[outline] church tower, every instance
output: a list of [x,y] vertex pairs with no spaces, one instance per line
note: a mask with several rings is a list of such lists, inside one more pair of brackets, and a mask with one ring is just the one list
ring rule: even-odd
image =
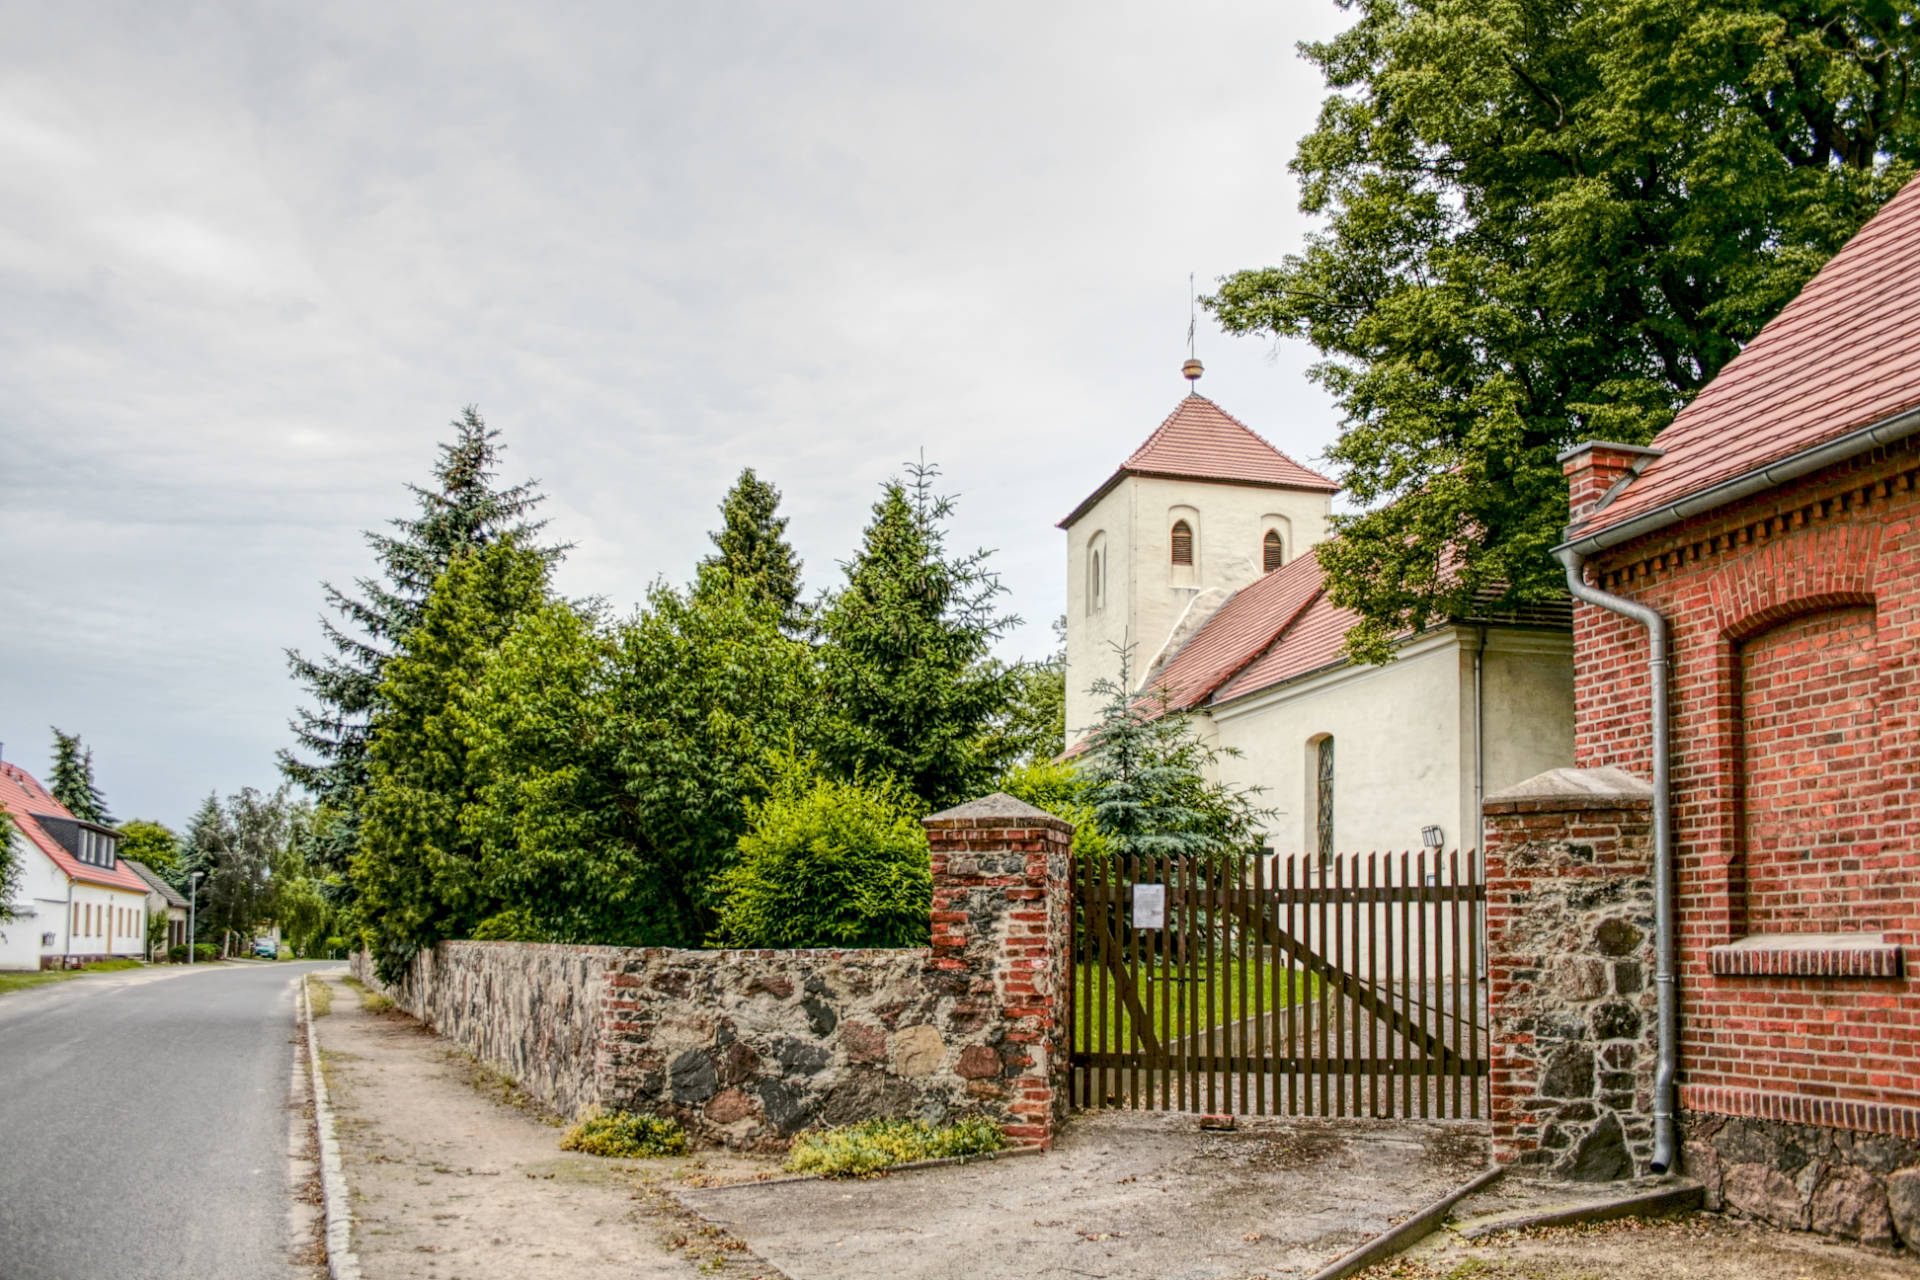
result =
[[[1233,593],[1312,548],[1326,537],[1332,495],[1339,486],[1288,457],[1194,389],[1110,478],[1059,523],[1068,539],[1066,745],[1076,742],[1096,718],[1101,701],[1088,691],[1093,681],[1120,675],[1119,646],[1131,646],[1133,683],[1140,687]],[[1188,378],[1199,378],[1199,361],[1187,362]]]

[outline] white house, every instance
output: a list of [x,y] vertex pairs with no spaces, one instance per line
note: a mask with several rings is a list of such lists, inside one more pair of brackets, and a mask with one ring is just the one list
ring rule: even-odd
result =
[[1335,483],[1293,461],[1203,396],[1190,394],[1112,476],[1060,523],[1068,537],[1067,680],[1068,746],[1095,722],[1098,704],[1087,686],[1119,672],[1118,644],[1133,647],[1137,688],[1162,688],[1211,744],[1239,751],[1218,766],[1225,780],[1263,788],[1260,804],[1277,810],[1266,835],[1270,847],[1310,876],[1332,854],[1420,850],[1432,827],[1446,849],[1479,849],[1481,797],[1573,760],[1570,612],[1565,603],[1514,614],[1467,617],[1400,638],[1386,665],[1355,664],[1343,655],[1344,634],[1356,619],[1328,599],[1314,547],[1326,538]]
[[0,969],[56,968],[106,958],[140,958],[144,952],[149,887],[116,856],[120,834],[110,828],[78,819],[26,771],[11,763],[0,763],[0,804],[12,819],[12,842],[23,863],[24,874],[11,919],[0,923]]

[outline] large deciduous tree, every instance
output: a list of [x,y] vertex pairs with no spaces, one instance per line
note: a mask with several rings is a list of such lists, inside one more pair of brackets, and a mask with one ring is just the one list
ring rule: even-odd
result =
[[520,620],[546,603],[550,556],[511,539],[456,554],[429,593],[419,623],[384,664],[368,754],[369,770],[357,850],[351,865],[362,925],[384,980],[398,981],[415,952],[445,938],[464,936],[495,907],[481,872],[478,844],[461,824],[462,810],[474,797],[478,786],[458,715],[460,701],[483,674],[495,649]]
[[696,591],[703,596],[725,588],[740,591],[767,602],[778,611],[783,627],[792,632],[806,621],[800,601],[802,565],[785,536],[788,519],[777,514],[781,497],[779,489],[761,480],[751,467],[744,468],[721,506],[722,528],[709,535],[717,551],[699,564]]
[[118,857],[137,860],[170,881],[175,878],[180,860],[180,839],[174,832],[163,824],[150,820],[132,819],[119,826],[123,837],[117,850]]
[[1348,640],[1356,655],[1380,659],[1393,633],[1466,612],[1489,589],[1513,602],[1544,598],[1560,588],[1547,550],[1559,540],[1567,494],[1554,455],[1584,437],[1644,443],[1721,368],[1900,184],[1920,160],[1920,120],[1912,97],[1920,30],[1908,6],[1876,0],[1642,0],[1348,0],[1359,20],[1336,39],[1303,47],[1333,90],[1292,164],[1303,184],[1302,207],[1325,225],[1277,266],[1234,273],[1206,303],[1230,332],[1307,338],[1326,358],[1314,371],[1345,413],[1341,435],[1328,454],[1363,513],[1336,519],[1340,539],[1320,548],[1334,600],[1364,615]]
[[256,928],[271,915],[273,866],[287,843],[289,807],[284,787],[270,794],[246,787],[222,801],[210,793],[189,824],[182,861],[185,874],[200,873],[200,883],[195,887],[195,928],[200,938],[219,943],[225,955],[247,946]]
[[83,746],[79,735],[67,734],[52,726],[54,755],[49,788],[54,798],[78,818],[101,825],[111,825],[112,821],[105,799],[95,782],[91,749]]
[[976,795],[995,775],[1007,756],[1006,743],[992,732],[994,720],[1014,697],[1018,677],[1012,669],[990,659],[990,645],[1019,619],[999,613],[994,602],[1005,589],[987,566],[988,552],[954,555],[945,548],[945,524],[952,502],[931,492],[937,470],[922,465],[909,468],[909,482],[888,482],[854,559],[843,566],[847,583],[828,600],[820,621],[822,674],[828,705],[822,756],[842,777],[896,775],[928,808],[941,808]]
[[[430,486],[407,485],[416,503],[415,514],[390,521],[391,532],[371,531],[363,534],[378,564],[377,575],[356,579],[357,595],[322,583],[331,617],[321,617],[328,651],[314,658],[289,649],[289,667],[312,701],[292,722],[298,748],[278,754],[283,775],[337,815],[313,851],[321,870],[342,874],[359,842],[362,797],[369,780],[369,728],[378,709],[384,666],[397,645],[419,624],[430,589],[458,553],[513,537],[530,550],[545,522],[531,517],[544,498],[535,482],[499,486],[500,432],[487,426],[476,408],[470,405],[452,422],[453,438],[441,444]],[[536,553],[551,563],[564,555],[565,546],[543,546]]]

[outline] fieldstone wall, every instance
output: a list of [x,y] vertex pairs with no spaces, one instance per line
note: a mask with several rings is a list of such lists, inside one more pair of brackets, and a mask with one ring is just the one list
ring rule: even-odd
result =
[[1647,1173],[1652,1143],[1651,1103],[1657,1051],[1651,851],[1651,787],[1621,770],[1560,769],[1486,798],[1491,1125],[1496,1160],[1579,1181],[1608,1181]]
[[399,989],[380,983],[365,952],[354,954],[350,965],[356,977],[480,1060],[512,1077],[527,1094],[558,1115],[570,1117],[602,1101],[593,1070],[603,1047],[604,998],[609,968],[628,952],[623,948],[459,941],[417,955]]
[[515,1079],[531,1096],[564,1117],[595,1107],[673,1115],[697,1138],[744,1148],[775,1147],[810,1125],[837,1125],[872,1117],[920,1117],[933,1122],[980,1113],[1001,1123],[1015,1143],[1048,1145],[1065,1106],[1069,824],[998,793],[927,819],[933,863],[932,947],[906,950],[701,951],[451,941],[417,957],[399,990],[379,987],[365,954],[354,957],[354,973],[439,1032]]
[[1728,1209],[1784,1227],[1809,1230],[1884,1247],[1899,1242],[1920,1249],[1920,1139],[1756,1118],[1689,1112],[1683,1118],[1683,1161],[1687,1173],[1704,1184],[1708,1209]]

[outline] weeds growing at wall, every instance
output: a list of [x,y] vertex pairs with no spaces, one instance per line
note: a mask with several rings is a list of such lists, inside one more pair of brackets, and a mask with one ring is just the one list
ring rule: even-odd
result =
[[686,1136],[678,1120],[616,1111],[589,1116],[569,1130],[559,1143],[561,1149],[614,1158],[639,1158],[685,1155],[688,1148]]
[[801,1135],[794,1139],[786,1167],[789,1171],[839,1177],[867,1176],[891,1166],[924,1160],[968,1156],[1000,1150],[1008,1145],[1004,1131],[995,1122],[973,1116],[950,1125],[935,1127],[920,1121],[877,1119]]

